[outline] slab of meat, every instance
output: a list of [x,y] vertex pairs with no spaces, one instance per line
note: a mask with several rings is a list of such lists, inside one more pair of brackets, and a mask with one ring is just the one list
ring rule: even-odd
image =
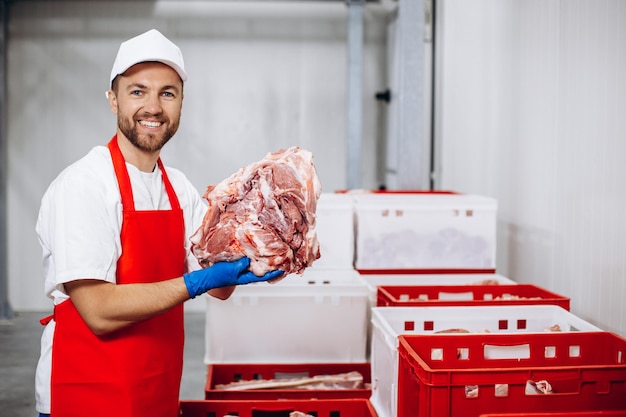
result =
[[362,389],[366,386],[363,381],[363,375],[357,371],[329,375],[316,375],[309,377],[268,379],[264,380],[243,380],[226,384],[216,384],[215,390],[226,390],[230,391],[237,390],[261,390],[284,389],[324,390],[333,390]]
[[251,260],[250,270],[257,275],[279,269],[285,272],[284,276],[290,273],[301,273],[321,256],[315,228],[317,202],[321,193],[321,185],[317,176],[311,152],[295,147],[266,154],[262,160],[244,167],[215,186],[210,185],[203,196],[208,202],[208,210],[201,226],[191,237],[192,252],[204,268],[220,261],[233,261],[247,255]]

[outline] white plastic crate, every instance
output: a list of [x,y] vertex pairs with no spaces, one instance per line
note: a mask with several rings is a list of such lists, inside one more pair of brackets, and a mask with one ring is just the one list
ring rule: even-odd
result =
[[354,269],[354,200],[351,194],[327,193],[322,193],[317,203],[316,218],[316,230],[320,248],[321,257],[313,263],[312,269]]
[[417,193],[413,194],[372,193],[368,194],[354,194],[356,219],[356,242],[355,267],[360,270],[476,270],[495,271],[497,204],[495,199],[481,196],[451,193]]
[[527,306],[438,307],[372,307],[372,322],[373,326],[371,364],[372,368],[372,395],[371,399],[379,417],[397,417],[398,344],[398,336],[402,334],[432,334],[451,329],[464,329],[473,333],[485,332],[494,333],[542,333],[552,326],[558,325],[561,331],[580,331],[593,332],[602,330],[559,306],[553,305],[531,305]]
[[207,296],[205,363],[333,363],[366,361],[369,296],[367,289],[354,270],[319,270],[307,269],[302,275],[291,274],[276,284],[258,283],[238,287],[229,299],[223,301]]

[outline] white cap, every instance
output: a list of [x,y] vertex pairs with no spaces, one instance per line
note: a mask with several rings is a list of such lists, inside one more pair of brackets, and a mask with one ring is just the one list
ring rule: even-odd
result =
[[121,44],[114,62],[110,78],[111,84],[116,76],[122,74],[133,65],[143,62],[154,61],[163,63],[169,66],[175,70],[183,81],[187,81],[187,75],[184,69],[184,62],[181,50],[176,45],[154,28],[144,33],[128,40]]

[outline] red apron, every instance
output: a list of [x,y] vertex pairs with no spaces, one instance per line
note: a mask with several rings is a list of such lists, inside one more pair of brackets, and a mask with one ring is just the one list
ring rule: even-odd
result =
[[[51,417],[91,416],[98,417],[133,417],[137,416],[164,417],[178,417],[179,391],[182,371],[184,336],[184,320],[182,304],[161,315],[134,324],[104,337],[98,337],[87,327],[70,299],[54,307],[56,325],[53,344],[51,390]],[[123,217],[121,236],[122,254],[117,263],[117,285],[145,282],[156,282],[181,276],[184,272],[185,253],[183,213],[160,159],[158,163],[172,209],[168,210],[135,211],[131,185],[126,166],[115,136],[108,144],[121,194]]]

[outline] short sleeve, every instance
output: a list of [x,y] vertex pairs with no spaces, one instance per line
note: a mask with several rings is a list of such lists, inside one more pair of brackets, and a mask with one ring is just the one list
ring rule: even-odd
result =
[[52,183],[43,198],[37,226],[37,230],[44,253],[44,272],[47,280],[46,291],[52,290],[47,286],[54,284],[55,289],[62,290],[62,284],[77,279],[97,279],[115,282],[116,263],[120,253],[119,232],[121,225],[121,205],[116,195],[116,183],[111,184],[109,178],[99,170],[79,165],[65,171]]

